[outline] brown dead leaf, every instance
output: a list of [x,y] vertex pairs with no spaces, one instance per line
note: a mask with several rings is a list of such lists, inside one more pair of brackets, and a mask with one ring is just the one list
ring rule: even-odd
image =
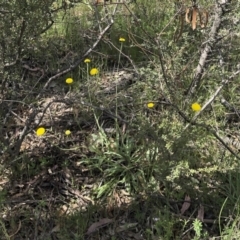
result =
[[193,7],[192,15],[192,19],[191,23],[192,25],[192,29],[195,30],[196,29],[197,19],[198,9],[195,7]]
[[204,206],[200,204],[200,206],[198,210],[198,212],[197,219],[198,219],[203,222],[204,216]]
[[189,195],[186,195],[184,201],[184,202],[180,211],[182,216],[185,212],[186,211],[188,210],[190,206],[190,202],[191,200]]
[[87,233],[85,234],[89,235],[95,232],[99,229],[113,222],[113,220],[112,219],[104,218],[102,219],[100,219],[100,221],[94,223],[89,227]]

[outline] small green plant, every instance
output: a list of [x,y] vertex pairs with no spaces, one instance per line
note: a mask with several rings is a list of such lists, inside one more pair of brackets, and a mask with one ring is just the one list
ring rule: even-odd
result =
[[138,146],[137,140],[126,135],[122,135],[119,131],[116,135],[119,137],[114,138],[106,134],[102,128],[100,128],[98,134],[93,134],[89,140],[89,150],[95,155],[81,162],[87,164],[92,168],[90,169],[100,171],[102,176],[102,180],[99,185],[95,190],[98,198],[102,197],[103,195],[107,195],[115,189],[119,187],[123,187],[130,192],[141,192],[149,186],[154,183],[152,176],[154,165],[154,153],[150,153],[150,151],[154,151],[145,146]]
[[193,222],[193,229],[195,233],[195,235],[194,240],[199,240],[201,236],[202,230],[202,223],[199,219],[195,219]]

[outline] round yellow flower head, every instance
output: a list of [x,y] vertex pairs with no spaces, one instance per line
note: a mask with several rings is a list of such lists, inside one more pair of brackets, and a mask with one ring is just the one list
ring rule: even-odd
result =
[[148,102],[150,103],[147,103],[147,107],[150,108],[152,108],[156,105],[152,102]]
[[84,63],[90,63],[92,61],[90,59],[86,58],[84,61]]
[[73,83],[73,79],[71,78],[67,78],[66,81],[67,84],[72,84]]
[[197,112],[201,110],[201,105],[198,103],[196,102],[192,104],[191,107],[193,111]]
[[66,130],[65,132],[65,136],[66,134],[67,136],[71,134],[71,131],[70,130]]
[[125,42],[125,38],[120,37],[119,40],[119,42]]
[[97,68],[92,68],[90,71],[90,75],[93,75],[91,76],[96,75],[99,73],[99,72]]
[[41,127],[36,130],[36,134],[37,136],[41,136],[44,135],[45,131],[46,131],[44,127]]

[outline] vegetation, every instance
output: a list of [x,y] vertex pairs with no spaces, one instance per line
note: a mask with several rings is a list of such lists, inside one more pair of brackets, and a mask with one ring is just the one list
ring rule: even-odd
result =
[[239,159],[240,141],[239,131],[240,31],[240,2],[227,0],[192,1],[188,0],[163,1],[151,0],[94,2],[86,0],[5,1],[0,0],[1,29],[0,44],[0,150],[1,154],[0,163],[0,239],[8,239],[195,239],[239,239],[240,207],[239,194],[240,188]]

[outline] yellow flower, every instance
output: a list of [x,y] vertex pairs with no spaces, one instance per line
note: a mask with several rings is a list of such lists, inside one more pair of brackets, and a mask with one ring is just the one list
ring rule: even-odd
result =
[[201,105],[198,103],[196,102],[192,104],[191,107],[193,111],[197,112],[201,110]]
[[73,83],[73,79],[71,78],[67,78],[66,81],[67,84],[72,84]]
[[41,127],[37,129],[36,132],[37,137],[38,136],[42,136],[45,132],[46,131],[44,127]]
[[97,68],[92,68],[90,71],[90,75],[93,75],[91,76],[96,75],[99,73],[99,72]]
[[84,60],[84,63],[90,63],[91,61],[91,60],[87,58],[87,59]]
[[65,132],[65,136],[66,134],[67,136],[71,134],[71,131],[70,130],[66,130]]
[[156,105],[152,102],[148,102],[150,103],[147,103],[147,107],[150,108],[152,108]]
[[125,38],[120,37],[119,40],[121,42],[125,42]]

